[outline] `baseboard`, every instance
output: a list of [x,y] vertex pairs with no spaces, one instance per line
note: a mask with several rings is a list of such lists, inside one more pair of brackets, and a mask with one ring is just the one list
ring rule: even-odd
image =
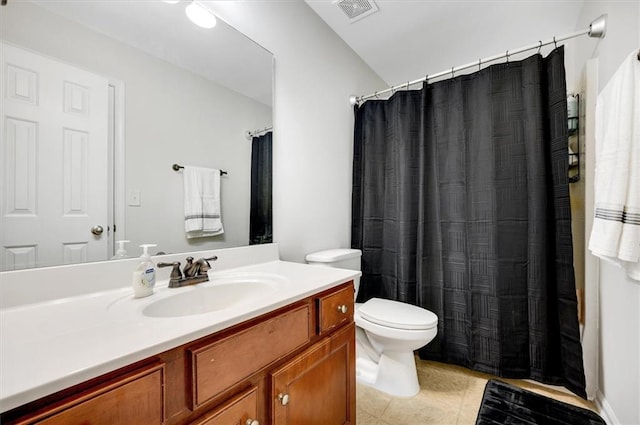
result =
[[608,425],[621,425],[621,423],[616,416],[612,408],[605,398],[603,394],[599,390],[596,392],[595,403],[596,407],[598,410],[598,412]]

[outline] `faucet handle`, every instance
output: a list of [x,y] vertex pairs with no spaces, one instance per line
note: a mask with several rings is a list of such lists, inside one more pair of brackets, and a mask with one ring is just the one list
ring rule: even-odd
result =
[[211,268],[209,261],[215,261],[219,258],[216,256],[211,256],[213,257],[203,258],[199,259],[196,263],[198,266],[198,275],[206,275],[207,273]]
[[178,280],[182,278],[182,272],[180,271],[180,267],[181,263],[178,261],[174,261],[176,262],[169,263],[161,262],[156,265],[161,268],[172,266],[173,268],[170,275],[170,279],[173,280]]

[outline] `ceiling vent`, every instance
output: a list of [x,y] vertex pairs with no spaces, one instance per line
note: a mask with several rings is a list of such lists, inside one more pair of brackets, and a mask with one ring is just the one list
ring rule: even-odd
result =
[[345,14],[349,19],[351,23],[355,22],[378,11],[378,7],[373,0],[335,0],[333,3],[337,5]]

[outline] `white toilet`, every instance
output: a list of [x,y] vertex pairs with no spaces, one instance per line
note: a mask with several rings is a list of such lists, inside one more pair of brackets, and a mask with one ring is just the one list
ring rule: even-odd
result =
[[[373,298],[362,304],[356,304],[355,312],[356,334],[356,377],[358,382],[365,384],[394,396],[403,397],[411,397],[419,393],[419,387],[413,351],[429,343],[437,334],[437,316],[428,310],[405,303],[377,298]],[[307,263],[321,266],[360,270],[361,262],[361,251],[354,249],[331,249],[310,254],[306,256]],[[355,278],[355,297],[358,292],[360,279]]]

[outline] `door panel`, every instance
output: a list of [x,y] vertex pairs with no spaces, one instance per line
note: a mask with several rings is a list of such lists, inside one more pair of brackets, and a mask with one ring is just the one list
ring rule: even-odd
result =
[[2,247],[0,270],[8,270],[108,259],[108,236],[106,231],[101,235],[93,235],[90,230],[95,224],[107,229],[108,199],[108,79],[8,44],[1,43],[2,91],[2,116],[0,120],[0,133],[2,137],[0,156],[3,171],[0,176],[2,225]]

